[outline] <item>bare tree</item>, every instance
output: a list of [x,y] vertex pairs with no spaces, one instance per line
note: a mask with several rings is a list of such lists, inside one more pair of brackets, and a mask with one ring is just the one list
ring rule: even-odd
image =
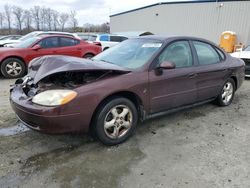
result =
[[7,20],[8,27],[8,31],[10,35],[11,33],[11,9],[10,5],[6,4],[4,7],[6,20]]
[[59,13],[57,11],[53,10],[52,12],[52,16],[53,28],[56,32],[57,31],[59,23],[58,19],[59,15]]
[[13,6],[13,13],[16,19],[16,23],[19,30],[20,34],[22,33],[24,17],[24,11],[21,7],[17,6]]
[[2,30],[3,26],[4,18],[4,15],[1,11],[0,16],[0,27]]
[[61,31],[64,31],[65,25],[69,18],[69,15],[67,13],[64,13],[60,14],[59,22],[61,27]]
[[24,15],[24,23],[26,28],[29,33],[31,29],[32,18],[31,20],[31,11],[27,10],[25,10]]
[[77,26],[78,26],[78,20],[76,18],[76,11],[75,10],[71,10],[70,15],[69,14],[71,24],[73,29],[73,31],[75,31]]
[[53,10],[49,8],[47,8],[46,11],[45,20],[45,24],[46,22],[47,28],[48,30],[52,30],[52,26],[53,16]]
[[40,13],[41,7],[39,6],[34,6],[32,9],[32,15],[36,26],[36,30],[40,30]]
[[40,26],[42,30],[47,30],[46,26],[46,22],[47,10],[45,7],[42,7],[40,10],[40,24],[41,22]]

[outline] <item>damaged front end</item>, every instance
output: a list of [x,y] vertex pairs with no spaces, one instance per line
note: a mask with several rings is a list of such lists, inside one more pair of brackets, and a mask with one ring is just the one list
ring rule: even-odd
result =
[[83,85],[91,83],[107,77],[121,74],[130,72],[130,71],[121,67],[109,63],[101,62],[93,62],[92,60],[88,60],[79,58],[63,56],[44,56],[34,60],[30,63],[28,71],[28,75],[23,78],[17,80],[15,84],[17,85],[21,85],[25,94],[29,97],[32,97],[42,92],[47,90],[58,89],[74,89]]
[[28,97],[32,97],[42,92],[47,90],[60,89],[72,89],[72,90],[83,85],[91,83],[112,75],[113,76],[118,73],[116,73],[112,71],[84,71],[82,72],[62,72],[53,74],[46,77],[41,80],[37,83],[35,85],[34,80],[34,79],[29,76],[27,76],[23,78],[16,81],[15,85],[20,85],[22,88],[24,92]]
[[35,130],[47,133],[60,133],[80,131],[87,132],[88,130],[90,121],[95,108],[93,104],[95,100],[93,96],[94,90],[89,90],[86,93],[85,86],[89,86],[90,84],[123,74],[130,72],[118,66],[117,66],[103,62],[95,62],[78,58],[61,56],[47,56],[33,60],[30,64],[27,76],[17,80],[15,84],[10,91],[10,103],[18,118],[27,126]]

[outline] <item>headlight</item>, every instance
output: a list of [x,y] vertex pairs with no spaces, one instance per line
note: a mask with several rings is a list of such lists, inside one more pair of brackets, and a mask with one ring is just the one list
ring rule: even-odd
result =
[[33,103],[46,106],[56,106],[65,104],[69,102],[74,99],[77,95],[78,94],[74,91],[70,90],[61,90],[57,89],[59,90],[48,90],[40,93],[34,96],[32,100]]

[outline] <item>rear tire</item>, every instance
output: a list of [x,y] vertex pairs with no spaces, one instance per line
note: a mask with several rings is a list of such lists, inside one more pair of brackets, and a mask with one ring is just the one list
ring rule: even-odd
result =
[[217,98],[216,101],[219,106],[227,106],[231,104],[233,100],[236,88],[234,80],[230,78],[230,79],[227,80],[223,86],[220,94]]
[[18,78],[24,76],[25,72],[26,72],[26,68],[25,63],[21,60],[17,58],[8,58],[2,62],[1,65],[1,71],[2,75],[6,78]]
[[90,59],[95,56],[92,54],[87,54],[82,57],[86,59]]
[[95,133],[95,137],[101,142],[106,145],[116,145],[121,143],[128,139],[131,136],[135,129],[137,124],[138,118],[138,113],[134,104],[129,100],[125,98],[121,97],[115,97],[117,98],[113,98],[101,105],[95,116],[93,123],[93,132]]

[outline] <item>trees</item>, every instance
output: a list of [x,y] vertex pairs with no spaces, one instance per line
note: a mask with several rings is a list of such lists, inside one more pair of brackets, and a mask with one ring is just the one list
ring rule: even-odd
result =
[[56,31],[60,30],[62,31],[79,32],[85,31],[90,32],[109,32],[109,27],[107,23],[101,24],[100,25],[86,24],[82,27],[78,26],[77,12],[74,10],[69,11],[69,13],[65,12],[61,13],[49,7],[34,6],[29,9],[24,8],[21,6],[13,6],[5,3],[2,13],[0,10],[0,35],[4,35],[13,33],[25,34],[35,30],[39,31],[42,30],[46,31],[47,30],[52,30]]
[[0,28],[3,29],[4,15],[4,14],[0,12]]
[[71,25],[73,32],[75,32],[78,25],[78,20],[76,18],[76,11],[75,10],[71,10],[70,15],[69,14]]
[[13,13],[15,17],[16,21],[16,24],[19,30],[20,34],[22,34],[23,25],[24,17],[24,11],[21,7],[15,6],[13,6],[12,9],[13,9]]
[[36,30],[40,30],[40,8],[41,10],[40,6],[34,6],[31,10],[33,19],[34,21],[36,26]]
[[11,9],[10,5],[6,4],[4,7],[5,15],[6,21],[7,19],[8,29],[8,33],[11,34],[11,17],[12,13],[11,15]]
[[64,31],[65,25],[69,18],[69,15],[66,13],[61,13],[59,19],[59,23],[61,27],[61,31]]
[[29,10],[25,10],[24,15],[24,23],[28,33],[29,32],[31,31],[31,25],[32,21],[31,16],[31,11]]

